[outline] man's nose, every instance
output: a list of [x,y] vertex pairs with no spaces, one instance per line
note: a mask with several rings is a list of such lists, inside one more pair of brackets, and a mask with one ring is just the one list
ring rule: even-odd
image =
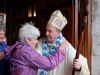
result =
[[49,34],[47,30],[46,33],[47,36]]

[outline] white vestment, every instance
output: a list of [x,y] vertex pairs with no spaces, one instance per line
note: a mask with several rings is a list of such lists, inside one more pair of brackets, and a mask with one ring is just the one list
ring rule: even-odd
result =
[[[48,75],[72,75],[73,65],[73,59],[74,59],[76,54],[76,50],[74,49],[70,43],[68,43],[68,45],[66,47],[65,54],[66,52],[66,57],[64,61],[58,65],[55,69],[51,70],[50,71]],[[81,67],[82,65],[81,71],[76,71],[76,74],[74,75],[90,75],[90,74],[87,63],[87,59],[80,54],[79,58],[81,62]],[[40,39],[39,41],[36,49],[38,53],[40,53],[42,56],[42,52],[43,48],[42,50],[43,43],[43,40],[44,38]],[[38,71],[38,74],[36,75],[40,75],[39,74],[41,70],[40,68]]]

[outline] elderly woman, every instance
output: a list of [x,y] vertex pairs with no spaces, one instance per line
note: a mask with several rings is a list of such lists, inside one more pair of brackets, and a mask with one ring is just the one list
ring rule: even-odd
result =
[[[6,29],[5,29],[4,25],[0,25],[0,75],[8,75],[9,73],[9,69],[10,65],[9,67],[10,63],[9,59],[5,58],[4,57],[4,52],[3,54],[5,47],[6,49],[7,45],[4,41],[3,43],[4,36],[5,38],[5,33]],[[2,58],[3,58],[3,59],[2,60]]]
[[64,50],[67,44],[67,42],[66,41],[62,42],[62,43],[58,49],[55,55],[54,55],[50,57],[44,57],[37,53],[34,48],[36,44],[38,41],[38,36],[40,36],[40,34],[39,30],[35,27],[34,27],[32,23],[26,23],[20,28],[19,33],[19,40],[21,41],[17,41],[14,45],[10,46],[8,46],[5,50],[5,57],[6,55],[9,59],[10,58],[11,65],[10,66],[10,70],[12,75],[37,75],[38,68],[49,70],[55,68],[58,64],[64,60],[65,56],[65,54],[63,50]]

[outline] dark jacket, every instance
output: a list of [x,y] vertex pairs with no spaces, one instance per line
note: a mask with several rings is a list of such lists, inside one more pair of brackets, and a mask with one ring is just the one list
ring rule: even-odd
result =
[[[10,60],[8,58],[4,58],[4,59],[0,61],[0,75],[9,75]],[[7,44],[3,42],[1,42],[0,45],[0,52],[4,52],[4,51],[7,46]]]

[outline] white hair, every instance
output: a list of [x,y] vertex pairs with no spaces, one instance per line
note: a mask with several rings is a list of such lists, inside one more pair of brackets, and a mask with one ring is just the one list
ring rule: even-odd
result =
[[35,37],[36,37],[40,36],[40,32],[39,29],[34,26],[34,23],[25,23],[19,30],[19,40],[21,41],[25,41],[25,39],[26,37],[30,39],[30,40],[34,38]]

